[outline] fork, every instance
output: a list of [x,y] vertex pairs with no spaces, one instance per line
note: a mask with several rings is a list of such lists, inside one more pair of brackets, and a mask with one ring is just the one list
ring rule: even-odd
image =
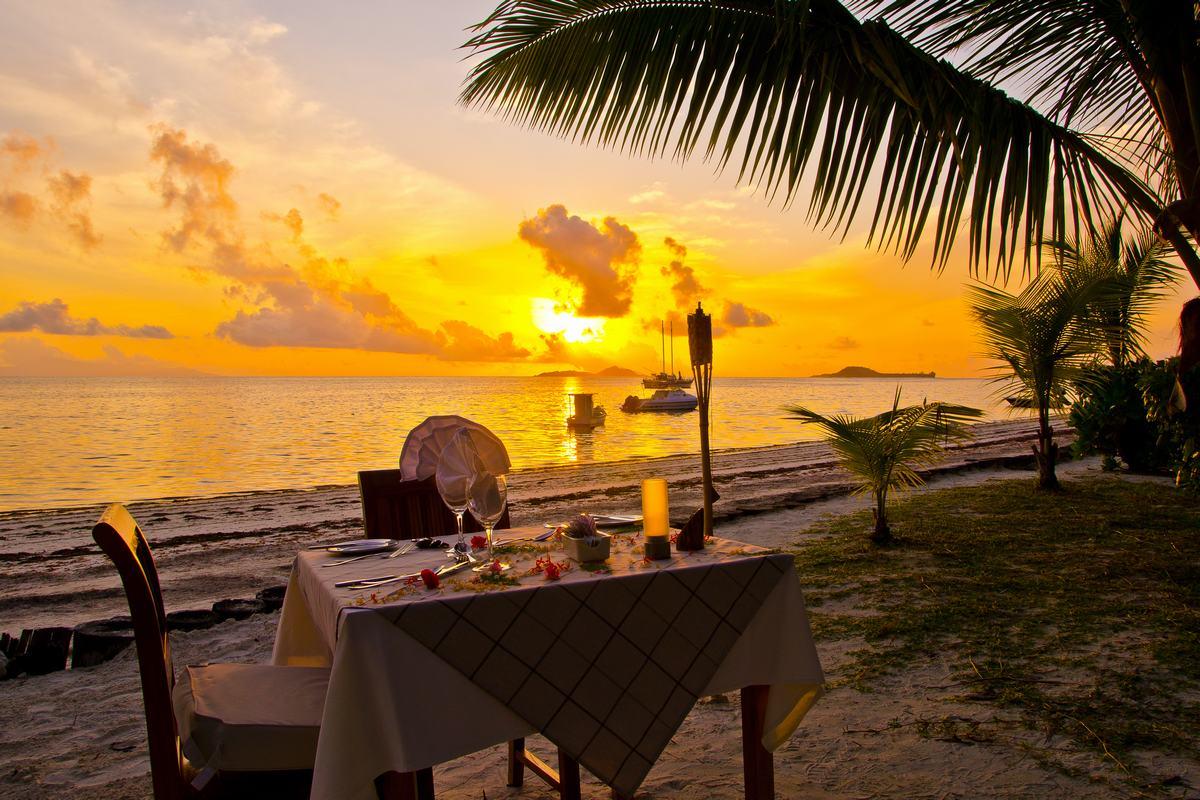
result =
[[[330,567],[339,566],[365,559],[383,555],[379,553],[370,553],[362,555],[331,562],[320,565],[323,567]],[[411,551],[413,544],[409,543],[399,547],[391,553],[386,554],[385,558],[393,558]]]

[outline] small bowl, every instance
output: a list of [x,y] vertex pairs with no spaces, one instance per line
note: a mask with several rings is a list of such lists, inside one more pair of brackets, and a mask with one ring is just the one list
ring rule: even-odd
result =
[[563,537],[564,550],[570,558],[580,563],[602,562],[609,558],[611,547],[611,537],[608,533],[597,532],[596,537],[598,541],[595,545],[589,546],[586,539],[578,539],[567,536]]

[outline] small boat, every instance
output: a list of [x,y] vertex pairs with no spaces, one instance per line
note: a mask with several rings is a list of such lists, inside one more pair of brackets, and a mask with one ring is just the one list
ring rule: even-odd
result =
[[674,371],[674,349],[673,320],[670,329],[672,338],[671,357],[671,372],[666,371],[666,347],[665,343],[666,329],[660,320],[660,331],[662,338],[662,368],[660,372],[643,379],[642,384],[645,389],[685,389],[692,385],[693,378],[684,376],[680,373]]
[[590,430],[605,423],[607,415],[603,406],[593,405],[593,394],[587,393],[572,393],[574,412],[567,420],[567,427],[574,429]]
[[695,410],[698,405],[698,398],[680,389],[658,389],[650,398],[640,398],[632,395],[626,398],[621,407],[623,411],[630,413],[653,412],[689,412]]

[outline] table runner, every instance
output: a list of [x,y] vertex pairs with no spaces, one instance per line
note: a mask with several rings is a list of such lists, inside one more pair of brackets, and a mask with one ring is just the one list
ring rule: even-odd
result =
[[[276,644],[276,663],[317,663],[336,652],[330,698],[335,694],[343,642],[337,640],[351,617],[367,614],[393,627],[401,640],[413,641],[526,723],[505,723],[515,737],[537,730],[622,794],[632,795],[701,694],[784,677],[791,682],[772,691],[773,723],[763,741],[771,750],[788,736],[820,693],[821,677],[791,558],[720,538],[702,553],[676,554],[669,562],[646,562],[636,555],[639,537],[617,537],[608,572],[594,573],[575,567],[556,582],[526,571],[545,548],[507,555],[521,586],[482,592],[471,576],[450,578],[439,591],[407,586],[394,596],[337,590],[331,584],[347,576],[411,570],[443,560],[440,552],[396,559],[404,566],[380,571],[378,566],[317,567],[329,556],[306,552],[297,559]],[[769,596],[773,598],[771,618],[790,618],[794,630],[774,633],[782,657],[764,651],[772,632],[757,631],[748,651],[743,635]],[[324,782],[320,749],[313,797]],[[294,623],[306,611],[308,625]],[[552,558],[563,560],[561,551],[551,550]]]

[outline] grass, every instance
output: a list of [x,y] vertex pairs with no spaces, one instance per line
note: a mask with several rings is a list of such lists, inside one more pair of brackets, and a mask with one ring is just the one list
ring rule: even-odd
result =
[[[1064,742],[1116,768],[1122,782],[1137,795],[1178,791],[1177,776],[1153,776],[1139,764],[1138,753],[1149,750],[1200,761],[1200,501],[1161,483],[1139,483],[1104,476],[1068,484],[1058,493],[1039,492],[1027,481],[1008,481],[922,493],[896,503],[891,516],[898,543],[885,549],[869,545],[870,515],[865,512],[824,521],[808,531],[826,536],[799,549],[796,558],[818,641],[858,643],[831,683],[870,692],[890,675],[944,661],[951,666],[946,688],[958,699],[983,703],[995,709],[995,721],[1045,734],[1041,742]],[[952,716],[916,724],[920,735],[969,743],[987,741],[992,727]],[[1062,770],[1079,774],[1078,761],[1055,758],[1055,747],[1032,746],[1029,754]]]

